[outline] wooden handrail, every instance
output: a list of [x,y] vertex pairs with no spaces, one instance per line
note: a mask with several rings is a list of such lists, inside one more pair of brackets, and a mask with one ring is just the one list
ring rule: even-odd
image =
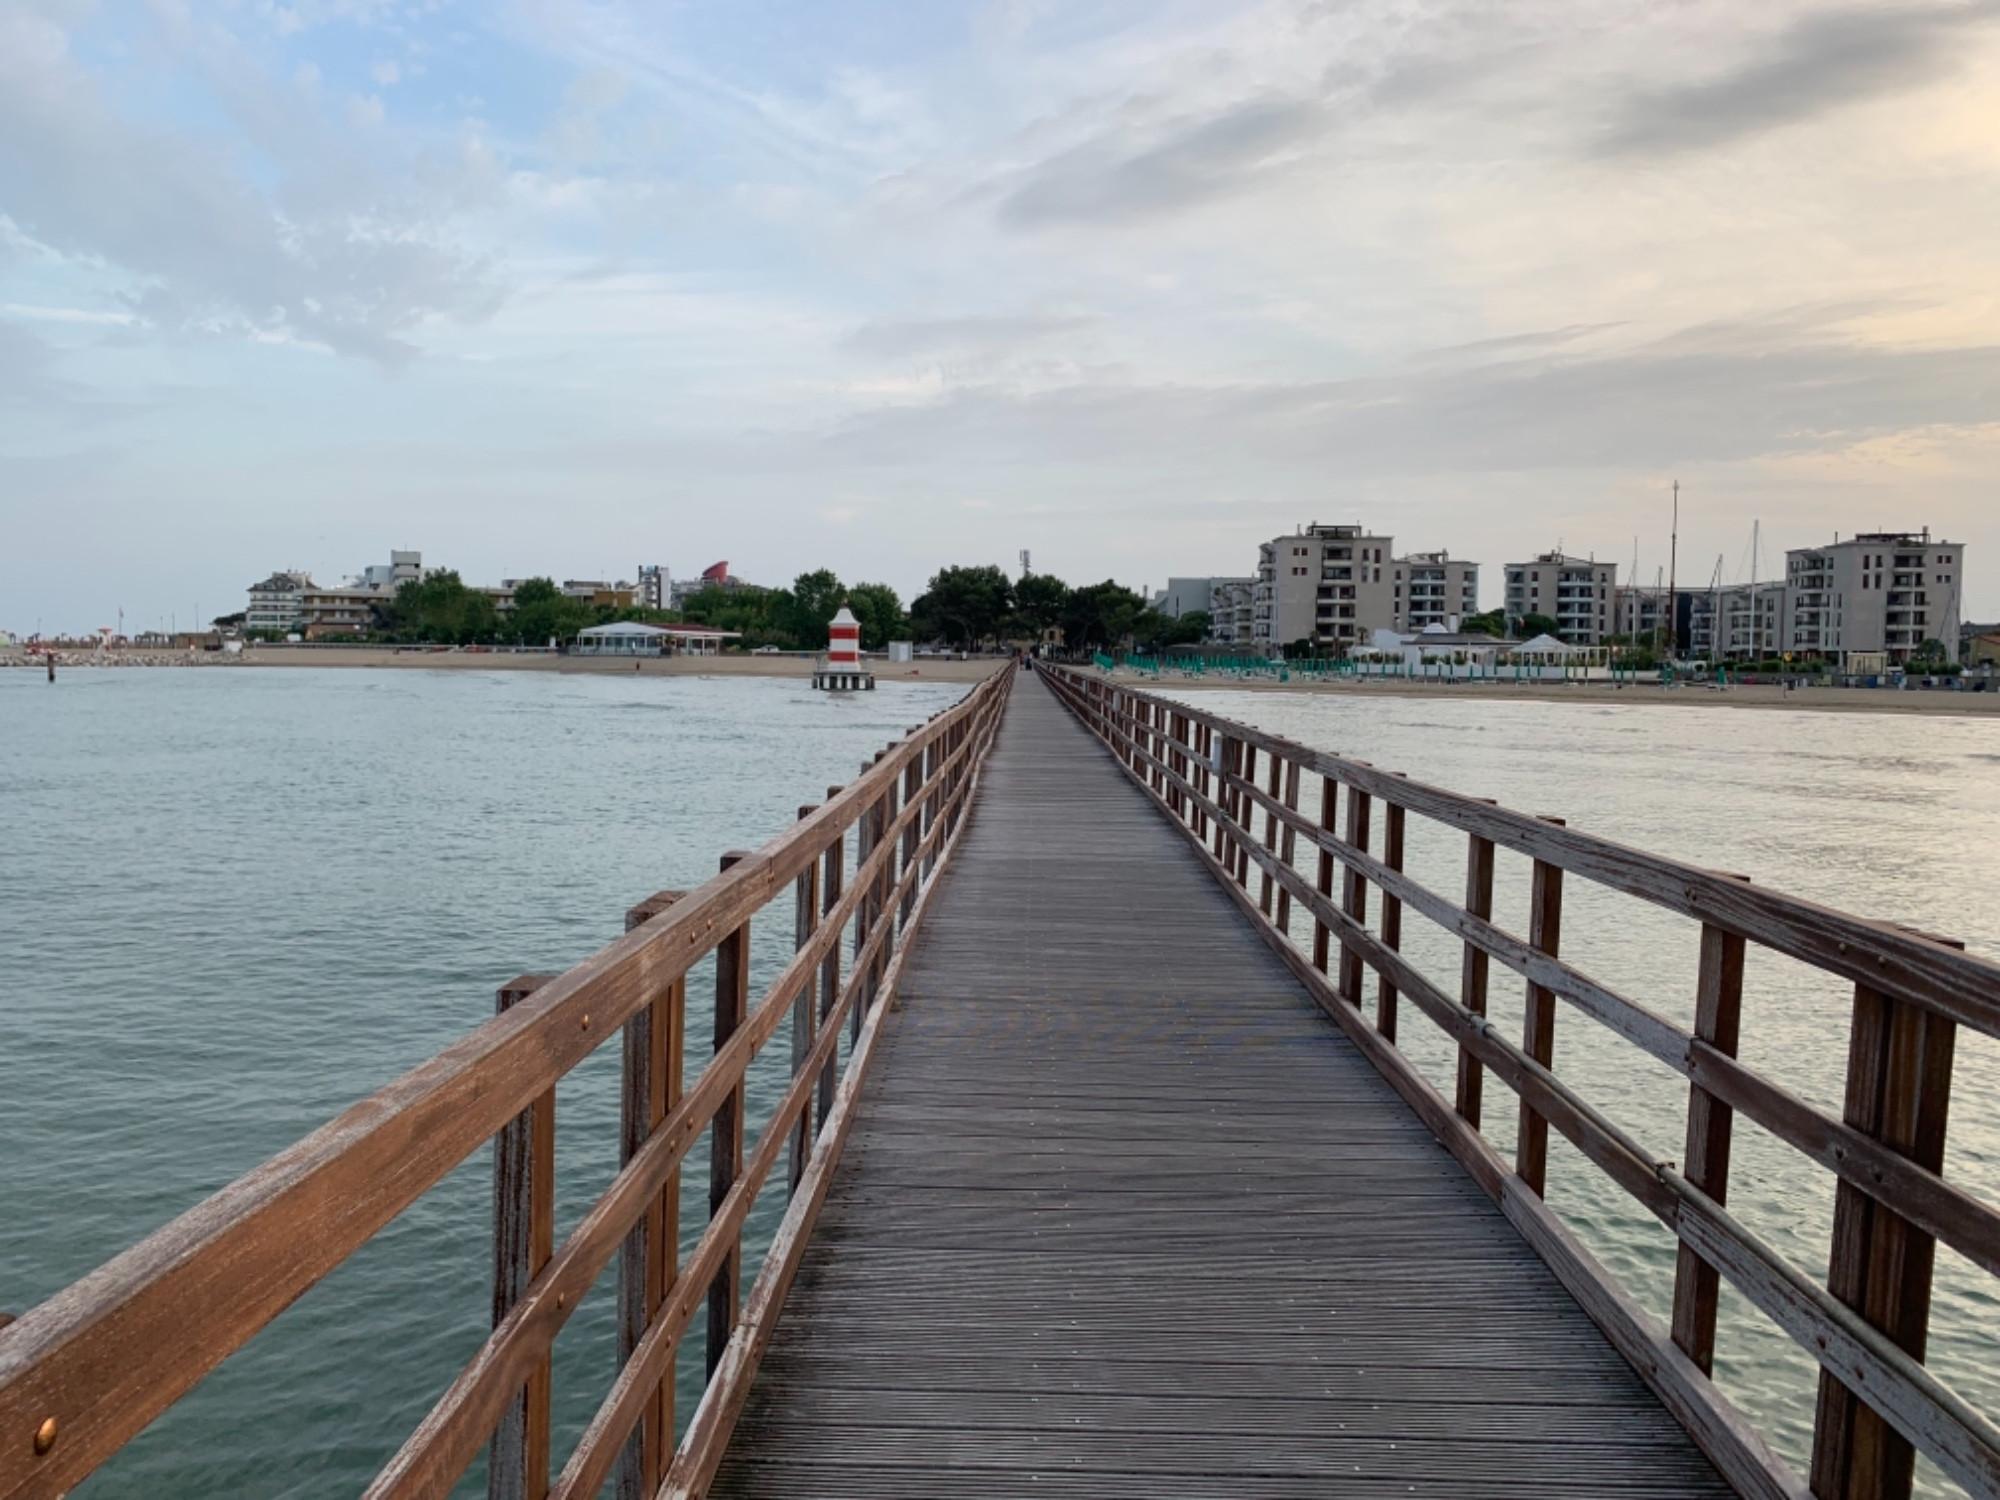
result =
[[[869,859],[751,1017],[633,1153],[604,1195],[513,1306],[461,1380],[469,1399],[395,1493],[446,1493],[587,1289],[784,1016],[807,973],[834,966],[846,923],[868,895],[894,903],[933,875],[937,863],[919,859],[897,878],[895,836],[935,812],[939,845],[963,826],[963,805],[1012,683],[1004,670],[886,750],[854,782],[772,841],[439,1053],[0,1331],[0,1434],[48,1432],[47,1445],[0,1440],[0,1498],[58,1496],[78,1483],[251,1336],[682,978],[695,963],[833,853],[857,823],[874,817],[907,786],[922,792],[891,820]],[[864,942],[853,972],[879,980],[878,956],[895,939],[894,904],[886,905],[879,946]],[[675,1289],[695,1289],[691,1265]]]
[[[1050,668],[1044,677],[1195,850],[1289,968],[1489,1192],[1744,1494],[1803,1496],[1805,1488],[1707,1379],[1718,1272],[1810,1352],[1826,1374],[1814,1455],[1814,1492],[1826,1500],[1891,1500],[1910,1491],[1909,1451],[1921,1450],[1974,1495],[2000,1497],[2000,1430],[1922,1367],[1933,1236],[2000,1275],[2000,1213],[1940,1177],[1951,1027],[1961,1021],[1992,1033],[2000,1016],[2000,968],[1919,933],[1851,916],[1435,788],[1077,672]],[[1704,1010],[1691,1034],[1556,957],[1553,920],[1543,921],[1540,942],[1506,933],[1489,916],[1492,847],[1528,854],[1543,882],[1567,872],[1704,922]],[[1526,1127],[1514,1170],[1478,1135],[1478,1079],[1488,1070],[1519,1096],[1525,1125],[1546,1121],[1678,1235],[1684,1254],[1669,1339],[1539,1201],[1541,1158]],[[1734,1009],[1744,941],[1775,949],[1858,984],[1847,1118],[1835,1120],[1736,1059]],[[1730,1110],[1752,1119],[1838,1177],[1850,1226],[1875,1213],[1913,1248],[1886,1270],[1869,1261],[1867,1237],[1837,1226],[1833,1285],[1821,1288],[1723,1209]],[[1551,1012],[1557,996],[1690,1080],[1691,1181],[1669,1162],[1656,1161],[1548,1066]],[[1453,1000],[1398,952],[1404,908],[1464,942],[1468,976],[1490,956],[1530,984],[1529,1031],[1517,1045],[1485,1018],[1483,966]],[[1434,893],[1400,869],[1402,819],[1412,812],[1469,834],[1473,864],[1464,905]],[[1448,1106],[1393,1042],[1395,996],[1408,998],[1461,1049],[1459,1103]],[[1279,793],[1278,764],[1323,778],[1317,821]],[[1271,914],[1272,889],[1311,916],[1309,954]],[[1368,848],[1369,804],[1379,800],[1397,837],[1378,859]],[[1381,977],[1376,1027],[1367,1025],[1358,973],[1363,964]],[[1387,900],[1380,935],[1367,927],[1365,887],[1374,884]],[[1293,866],[1298,839],[1319,852],[1316,880]],[[1882,1081],[1895,1075],[1895,1120],[1883,1124]],[[1350,792],[1346,834],[1335,829],[1336,792]],[[1272,759],[1263,788],[1253,773],[1257,751]],[[1554,892],[1537,895],[1537,914],[1554,917]],[[1896,1020],[1897,1005],[1942,1033]],[[1259,897],[1249,895],[1249,864],[1261,869]],[[1282,856],[1273,846],[1273,825],[1289,840]]]
[[[2000,1038],[2000,967],[1897,924],[1861,918],[1723,875],[1383,771],[1172,700],[1159,699],[1189,723],[1297,763],[1306,771],[1403,806],[1415,813],[1695,919],[1712,923],[1815,967],[1899,1000],[1916,1004]],[[1118,693],[1142,702],[1154,696],[1120,686]],[[1049,680],[1069,669],[1049,668]]]

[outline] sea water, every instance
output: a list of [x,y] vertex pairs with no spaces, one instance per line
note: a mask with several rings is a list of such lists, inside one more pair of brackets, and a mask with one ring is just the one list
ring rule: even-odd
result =
[[[349,669],[220,670],[0,673],[0,1308],[30,1307],[491,1016],[493,990],[516,973],[563,969],[619,934],[624,909],[658,889],[699,885],[724,850],[762,845],[888,740],[961,696],[963,686],[885,683],[875,695],[823,695],[791,681]],[[1391,696],[1199,692],[1201,705],[1432,782],[1859,913],[1907,922],[2000,958],[2000,725],[1984,719]],[[85,1496],[352,1495],[362,1488],[477,1348],[489,1322],[491,1166],[480,1150],[86,1483]],[[1746,973],[1743,1054],[1756,1067],[1837,1114],[1850,1001],[1841,984],[1755,951]],[[1697,936],[1691,923],[1571,879],[1566,892],[1563,956],[1685,1026],[1691,1016]],[[1556,1069],[1660,1156],[1682,1156],[1686,1083],[1566,1007],[1556,1023]],[[1816,1276],[1824,1273],[1833,1194],[1828,1175],[1739,1119],[1729,1206]],[[1670,1306],[1674,1246],[1663,1230],[1558,1139],[1549,1169],[1551,1203],[1658,1316]],[[1725,1291],[1716,1376],[1785,1454],[1803,1465],[1812,1416],[1813,1368],[1773,1326]],[[2000,1413],[2000,1309],[1990,1277],[1941,1250],[1930,1362],[1977,1406]],[[558,1234],[573,1225],[616,1168],[618,1049],[614,1042],[565,1080],[559,1095]],[[1961,1031],[1946,1174],[2000,1203],[2000,1051]],[[556,1453],[565,1453],[607,1387],[613,1365],[611,1269],[556,1345]],[[1464,839],[1411,818],[1407,866],[1435,890],[1463,892]],[[1406,911],[1404,949],[1455,995],[1459,946]],[[775,974],[791,945],[789,901],[753,928],[753,995]],[[1401,1034],[1411,1055],[1448,1089],[1452,1052],[1405,999]],[[1525,930],[1527,864],[1502,854],[1495,883],[1498,921]],[[690,976],[689,1076],[706,1053],[705,968]],[[684,1243],[700,1231],[707,1177],[697,1150],[684,1197]],[[1494,966],[1494,1016],[1518,1036],[1521,986]],[[1512,1150],[1512,1097],[1488,1082],[1488,1135]],[[781,1192],[763,1195],[748,1231],[753,1253],[782,1211]],[[777,1087],[769,1065],[753,1080],[752,1119]],[[682,1362],[682,1419],[699,1387],[693,1359]],[[462,1490],[484,1492],[477,1462]]]

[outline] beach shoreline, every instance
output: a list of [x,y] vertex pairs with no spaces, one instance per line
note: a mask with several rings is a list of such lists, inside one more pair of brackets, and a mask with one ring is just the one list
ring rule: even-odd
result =
[[1789,690],[1778,684],[1734,684],[1723,688],[1695,682],[1673,685],[1596,682],[1459,682],[1363,678],[1288,681],[1164,675],[1157,678],[1120,669],[1112,677],[1121,684],[1170,696],[1183,692],[1234,691],[1358,697],[1459,698],[1514,702],[1539,701],[1598,706],[1702,707],[1837,713],[1925,714],[1952,717],[2000,717],[2000,691],[1974,692],[1939,689],[1800,687]]
[[[163,668],[168,667],[373,669],[459,671],[527,671],[606,676],[764,677],[809,680],[816,662],[810,654],[639,657],[559,655],[554,653],[384,647],[320,647],[252,646],[239,653],[201,651],[124,649],[104,652],[85,650],[58,653],[58,671],[109,668]],[[977,657],[968,659],[922,658],[909,662],[869,661],[877,682],[978,682],[1011,663],[1011,657]],[[0,653],[0,666],[44,671],[43,660],[16,649]]]

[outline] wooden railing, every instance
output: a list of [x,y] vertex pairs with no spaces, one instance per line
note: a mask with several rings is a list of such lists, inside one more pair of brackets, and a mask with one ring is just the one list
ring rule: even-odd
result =
[[[1957,1027],[2000,1037],[2000,967],[1901,926],[1865,920],[1420,783],[1090,674],[1048,667],[1044,679],[1183,833],[1279,956],[1505,1213],[1743,1495],[1801,1497],[1809,1491],[1711,1382],[1719,1277],[1728,1280],[1818,1362],[1821,1372],[1808,1487],[1821,1500],[1898,1500],[1911,1492],[1915,1449],[1975,1497],[2000,1497],[2000,1430],[1925,1368],[1935,1243],[1947,1243],[1988,1274],[2000,1275],[2000,1214],[1941,1176]],[[1844,1110],[1836,1119],[1736,1059],[1746,947],[1755,943],[1854,984]],[[1610,989],[1559,958],[1565,877],[1587,880],[1701,924],[1692,1032]],[[1671,1326],[1663,1330],[1543,1203],[1550,1125],[1679,1237]],[[1558,998],[1689,1080],[1686,1149],[1681,1163],[1657,1160],[1550,1067]],[[1821,1285],[1726,1211],[1732,1122],[1738,1112],[1837,1178],[1829,1276]],[[1403,873],[1406,824],[1413,814],[1466,837],[1467,887],[1462,903],[1435,893]],[[1456,1094],[1445,1098],[1396,1043],[1403,999],[1457,1044]],[[1463,945],[1458,995],[1448,995],[1401,954],[1405,914],[1421,915]],[[1524,937],[1492,921],[1495,849],[1532,859],[1531,917]],[[1517,1044],[1486,1019],[1489,969],[1496,962],[1526,980],[1525,1033]],[[1519,1096],[1515,1162],[1508,1164],[1480,1132],[1488,1072]],[[1312,919],[1309,953],[1289,937],[1294,905]],[[1317,819],[1300,812],[1304,779],[1318,778]],[[1365,970],[1378,976],[1373,1025],[1364,1010]],[[1300,845],[1316,856],[1312,880],[1297,867]],[[1370,930],[1371,888],[1381,904]]]
[[[1005,670],[886,750],[854,781],[758,852],[723,855],[721,874],[691,893],[663,892],[627,913],[627,935],[561,975],[522,977],[500,991],[496,1018],[0,1331],[0,1497],[58,1497],[86,1477],[218,1364],[475,1150],[494,1141],[495,1272],[493,1333],[368,1490],[370,1497],[444,1497],[486,1445],[492,1500],[592,1497],[615,1476],[619,1495],[699,1495],[713,1475],[825,1194],[913,931],[960,826],[1013,679]],[[561,1246],[553,1242],[555,1083],[615,1034],[623,1035],[621,1169]],[[608,1395],[552,1484],[550,1476],[551,1345],[612,1257],[619,1258],[619,1370]],[[749,991],[749,924],[768,904],[789,897],[796,954],[753,1006]],[[689,1087],[681,1085],[687,974],[715,953],[714,1055]],[[789,1019],[790,1082],[754,1143],[746,1143],[746,1070]],[[744,1223],[759,1190],[786,1156],[790,1202],[746,1297],[742,1293]],[[706,1129],[711,1141],[709,1224],[684,1264],[677,1255],[682,1160]],[[679,1342],[705,1308],[708,1383],[676,1449],[673,1378]],[[848,1063],[836,1074],[842,1026],[850,1033]]]

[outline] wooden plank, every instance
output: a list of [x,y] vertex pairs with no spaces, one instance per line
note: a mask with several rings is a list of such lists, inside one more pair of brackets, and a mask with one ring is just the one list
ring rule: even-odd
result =
[[[1369,847],[1372,798],[1351,785],[1348,790],[1346,844],[1365,853]],[[1342,910],[1355,925],[1365,927],[1368,883],[1351,863],[1344,868]],[[1363,964],[1359,952],[1343,944],[1340,973],[1340,994],[1358,1009],[1363,999]]]
[[[795,1076],[812,1048],[816,1034],[818,973],[809,974],[794,1002],[789,1065]],[[802,871],[795,883],[794,951],[806,948],[817,928],[820,912],[819,887],[819,866],[815,864]],[[791,1141],[787,1179],[788,1191],[795,1192],[805,1172],[811,1149],[810,1111],[801,1115]],[[802,820],[814,810],[810,804],[799,808],[798,816]]]
[[[1561,868],[1537,861],[1533,866],[1530,932],[1529,942],[1539,951],[1554,958],[1559,948],[1563,889]],[[1525,1186],[1539,1196],[1545,1192],[1548,1132],[1548,1121],[1524,1098],[1520,1105],[1516,1171]],[[1552,1068],[1556,998],[1550,990],[1530,980],[1526,995],[1523,1051],[1543,1068]],[[1546,820],[1559,825],[1560,819],[1551,817]]]
[[[720,1054],[747,1020],[751,932],[747,921],[727,934],[716,946],[713,1051]],[[743,1169],[746,1093],[740,1076],[711,1120],[710,1218],[714,1219]],[[706,1355],[708,1373],[712,1376],[735,1325],[738,1310],[741,1252],[739,1242],[723,1260],[709,1289]],[[747,856],[745,851],[731,851],[720,856],[724,872]]]
[[[674,980],[664,995],[634,1015],[624,1026],[621,1084],[620,1167],[627,1167],[666,1115],[680,1088],[681,1031],[684,1025],[684,980]],[[620,1254],[617,1361],[622,1368],[662,1302],[678,1252],[677,1235],[669,1237],[670,1220],[677,1232],[679,1178],[675,1173],[668,1188],[627,1235]],[[622,1453],[615,1485],[619,1500],[640,1500],[655,1490],[671,1433],[671,1387],[661,1390],[656,1408]],[[661,891],[626,912],[625,929],[630,932],[685,899],[685,891]]]
[[[1713,926],[1703,927],[1695,1010],[1695,1034],[1720,1053],[1734,1057],[1739,1041],[1745,945],[1740,937]],[[1705,1375],[1712,1370],[1719,1284],[1718,1272],[1683,1242],[1678,1245],[1672,1331],[1674,1342]],[[1726,1204],[1733,1115],[1731,1107],[1697,1084],[1690,1085],[1684,1176],[1718,1204]]]
[[[836,838],[828,844],[821,861],[822,919],[832,913],[843,897],[846,847],[844,838]],[[841,944],[837,940],[827,948],[820,972],[818,1028],[823,1029],[841,988]],[[833,1105],[836,1077],[835,1063],[830,1059],[821,1076],[814,1125],[815,1132],[825,1124]],[[838,795],[839,787],[828,787],[829,800]]]
[[[494,1263],[491,1308],[492,1325],[498,1328],[553,1253],[553,1159],[555,1095],[551,1088],[494,1137]],[[550,1463],[551,1368],[546,1355],[533,1366],[525,1384],[508,1405],[489,1445],[488,1500],[539,1500],[547,1494]],[[550,981],[550,975],[522,975],[496,993],[496,1013],[504,1014]]]
[[[1400,871],[1403,867],[1406,812],[1399,804],[1388,801],[1385,805],[1383,861],[1391,870]],[[1392,1045],[1397,1039],[1397,991],[1388,976],[1381,974],[1378,978],[1377,1013],[1377,1029]],[[1382,898],[1381,941],[1389,949],[1400,949],[1402,928],[1402,903],[1399,897],[1385,891]]]
[[[1492,841],[1475,834],[1469,836],[1465,910],[1473,917],[1483,921],[1491,917],[1496,847]],[[1461,959],[1460,1004],[1475,1015],[1486,1014],[1489,959],[1484,947],[1468,938]],[[1464,1046],[1459,1047],[1455,1112],[1477,1131],[1482,1118],[1483,1070],[1480,1061]]]
[[[1286,810],[1296,813],[1300,787],[1300,769],[1295,761],[1284,761],[1284,804]],[[1296,852],[1296,831],[1290,821],[1284,821],[1279,850],[1279,858],[1288,868],[1294,865]],[[1276,899],[1276,924],[1281,931],[1289,932],[1290,916],[1290,894],[1280,886]]]
[[[1952,1020],[1859,986],[1853,999],[1844,1122],[1932,1173],[1941,1172],[1957,1028]],[[1836,1192],[1833,1247],[1828,1276],[1828,1290],[1919,1362],[1926,1348],[1935,1244],[1932,1237],[1856,1186],[1843,1181]],[[1826,1370],[1821,1379],[1815,1426],[1812,1477],[1815,1493],[1850,1500],[1902,1500],[1911,1493],[1915,1453],[1910,1439],[1848,1384]]]
[[[1330,832],[1335,828],[1338,814],[1338,784],[1331,777],[1321,777],[1319,826]],[[1323,974],[1329,970],[1331,929],[1316,917],[1313,925],[1312,954],[1313,966]],[[1322,845],[1318,857],[1316,889],[1322,897],[1330,897],[1333,891],[1334,859],[1332,852]]]

